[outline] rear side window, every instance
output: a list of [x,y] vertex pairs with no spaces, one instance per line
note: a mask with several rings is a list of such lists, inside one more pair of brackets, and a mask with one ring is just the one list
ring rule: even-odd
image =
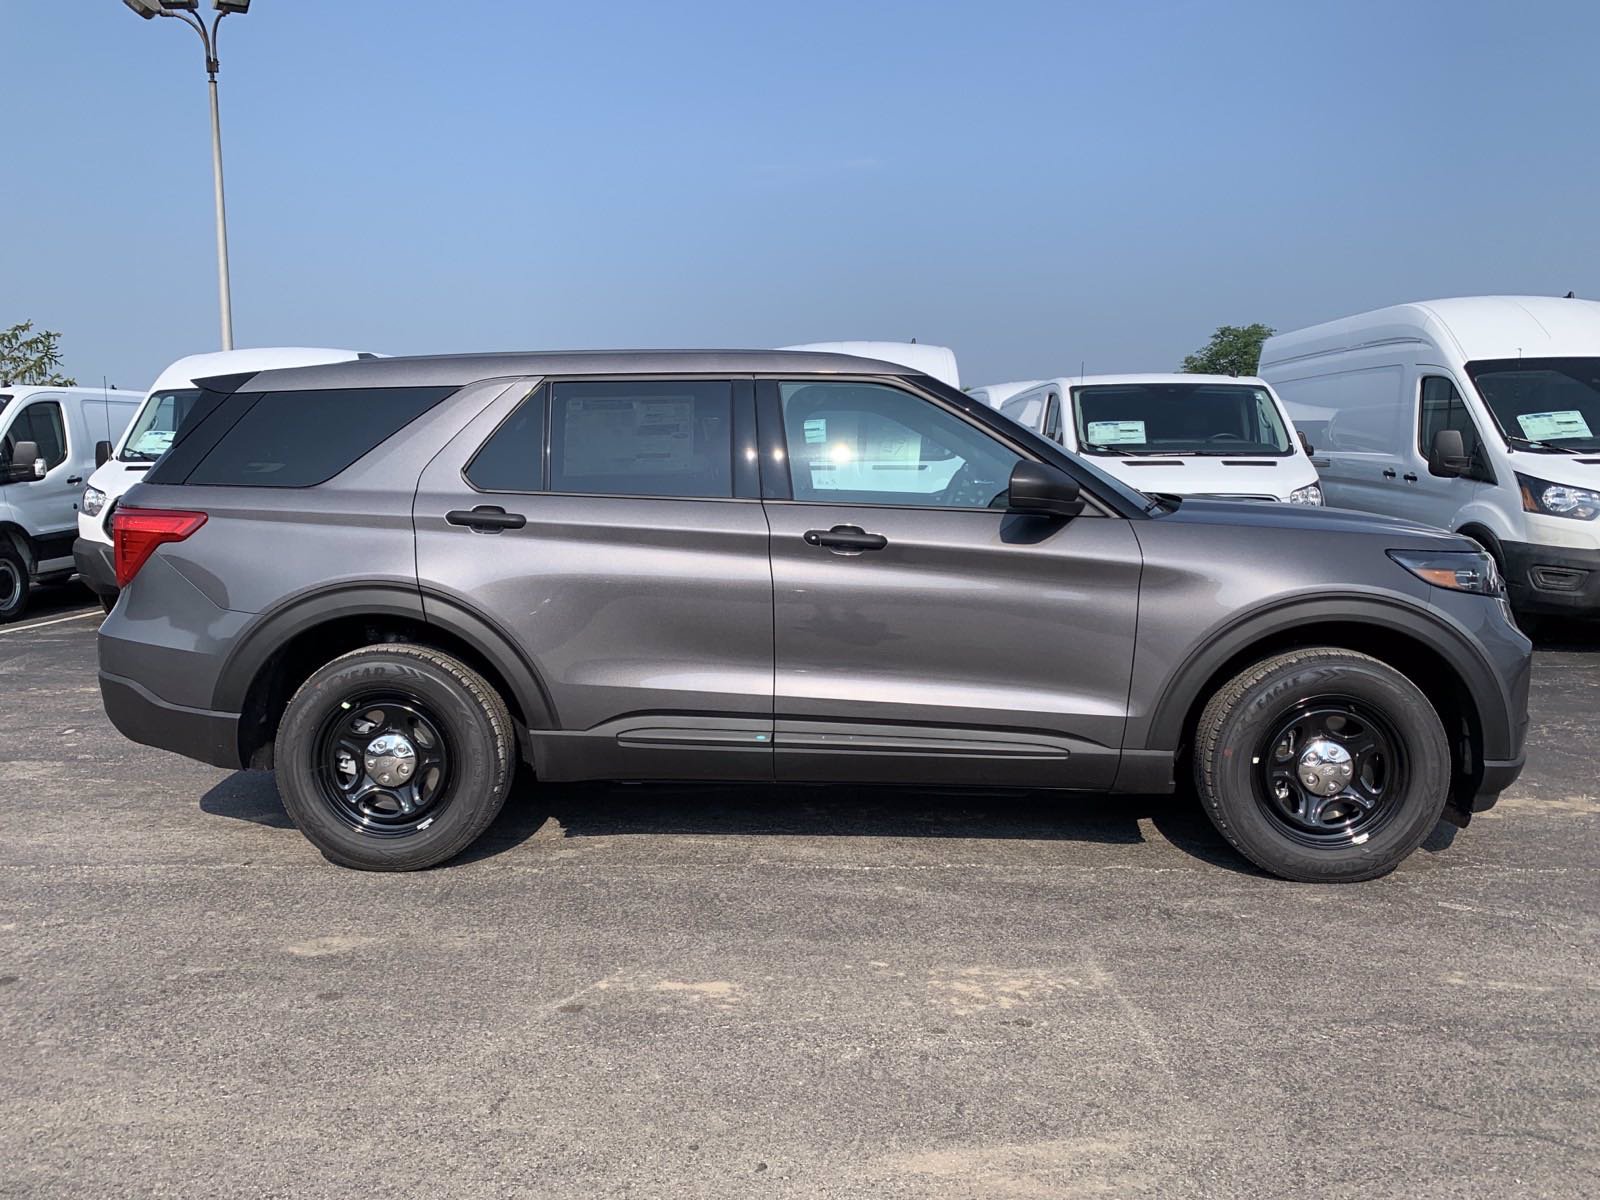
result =
[[667,497],[732,498],[732,382],[723,380],[647,381],[558,381],[550,389],[550,492]]
[[305,487],[327,482],[457,389],[450,387],[423,388],[333,389],[235,395],[207,405],[208,392],[180,425],[171,451],[151,471],[148,482],[211,486]]
[[483,492],[538,492],[543,490],[543,451],[545,416],[545,390],[540,388],[524,400],[479,450],[466,469],[466,478],[473,487]]

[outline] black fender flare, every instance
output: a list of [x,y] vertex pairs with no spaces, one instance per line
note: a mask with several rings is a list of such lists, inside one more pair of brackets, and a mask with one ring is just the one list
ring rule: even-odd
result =
[[1512,758],[1515,733],[1510,701],[1495,670],[1465,633],[1420,604],[1394,596],[1345,596],[1334,598],[1305,597],[1276,602],[1244,614],[1209,637],[1169,674],[1161,686],[1144,741],[1145,748],[1176,751],[1182,742],[1186,720],[1207,682],[1229,661],[1253,646],[1303,624],[1360,624],[1400,634],[1426,647],[1452,666],[1464,682],[1478,714],[1484,743],[1482,753],[1486,759]]
[[225,661],[214,690],[212,708],[224,712],[241,713],[254,681],[275,653],[298,636],[318,626],[342,619],[365,617],[401,618],[441,629],[462,641],[493,666],[504,678],[531,729],[558,728],[554,706],[536,668],[505,631],[460,600],[429,592],[425,608],[423,594],[416,586],[396,582],[372,581],[336,584],[297,594],[259,616],[247,629]]

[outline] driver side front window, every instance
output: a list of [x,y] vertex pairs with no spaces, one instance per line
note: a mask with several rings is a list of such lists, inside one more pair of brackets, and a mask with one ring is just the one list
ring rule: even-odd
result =
[[1020,457],[984,432],[925,399],[882,384],[843,382],[786,382],[779,385],[794,500],[800,501],[921,507],[986,508],[1004,504],[1011,472]]

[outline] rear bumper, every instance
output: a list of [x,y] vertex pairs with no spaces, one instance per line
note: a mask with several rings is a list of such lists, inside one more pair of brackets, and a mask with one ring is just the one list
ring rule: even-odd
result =
[[80,537],[73,544],[73,554],[78,575],[87,586],[98,595],[115,597],[119,590],[116,580],[112,546]]
[[185,707],[161,700],[135,681],[101,671],[99,681],[104,707],[112,723],[123,735],[136,742],[177,753],[215,766],[232,769],[239,768],[238,734],[239,714]]
[[1518,613],[1583,617],[1600,617],[1600,550],[1548,546],[1534,543],[1501,542],[1511,605]]

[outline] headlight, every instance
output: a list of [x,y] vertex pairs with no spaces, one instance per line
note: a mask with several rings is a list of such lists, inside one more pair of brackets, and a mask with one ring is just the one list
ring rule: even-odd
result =
[[82,511],[88,516],[93,517],[97,516],[103,509],[107,498],[106,493],[92,486],[87,486],[84,490],[81,502]]
[[1389,557],[1410,572],[1431,585],[1453,590],[1493,596],[1503,595],[1504,588],[1493,558],[1484,551],[1455,551],[1437,552],[1389,550]]
[[1323,496],[1319,485],[1314,484],[1294,489],[1290,494],[1289,502],[1295,504],[1319,506],[1323,504]]
[[1589,489],[1554,483],[1517,473],[1516,478],[1520,489],[1524,511],[1581,520],[1594,520],[1600,513],[1600,493]]

